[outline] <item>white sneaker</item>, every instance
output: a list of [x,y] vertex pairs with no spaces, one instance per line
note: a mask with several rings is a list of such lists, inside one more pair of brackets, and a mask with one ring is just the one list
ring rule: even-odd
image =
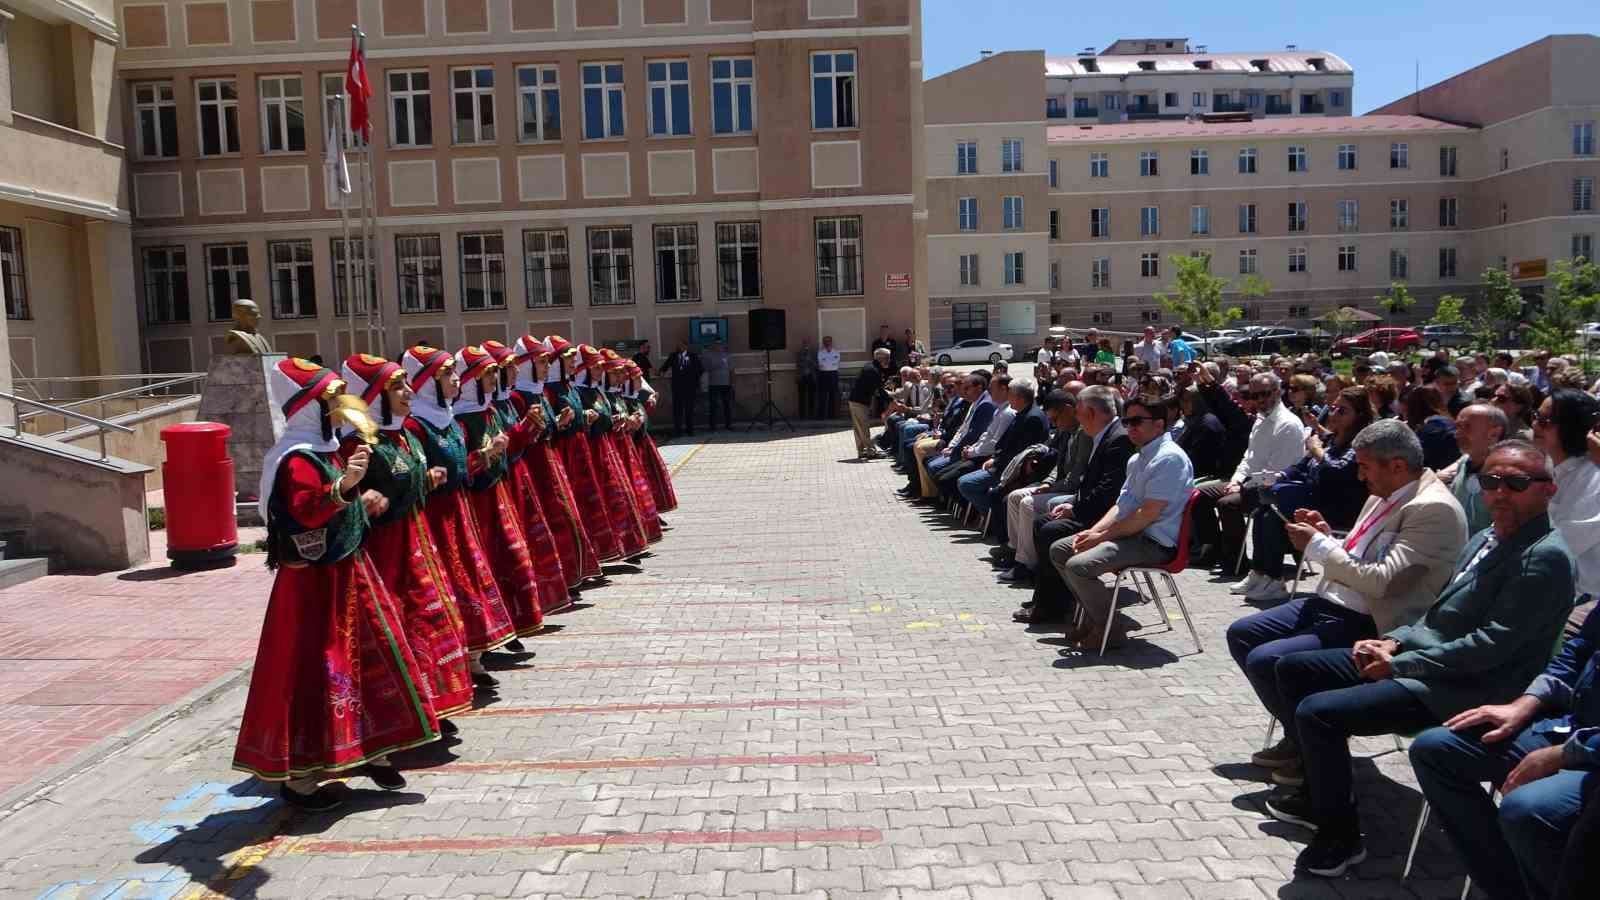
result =
[[1289,599],[1290,595],[1284,583],[1275,579],[1264,579],[1265,583],[1259,589],[1245,593],[1246,599],[1253,601],[1279,601]]
[[1230,586],[1229,593],[1236,595],[1247,595],[1253,591],[1260,590],[1269,580],[1263,573],[1252,571],[1246,578]]

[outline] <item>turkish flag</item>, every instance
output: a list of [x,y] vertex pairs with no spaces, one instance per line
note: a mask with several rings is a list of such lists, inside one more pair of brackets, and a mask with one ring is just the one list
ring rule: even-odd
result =
[[372,92],[366,69],[363,49],[357,36],[353,35],[345,85],[346,94],[349,99],[350,127],[352,132],[360,132],[364,142],[370,141],[370,124],[369,103]]

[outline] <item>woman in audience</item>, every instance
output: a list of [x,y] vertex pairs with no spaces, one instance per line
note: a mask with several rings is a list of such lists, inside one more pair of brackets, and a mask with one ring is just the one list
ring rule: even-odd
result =
[[1511,422],[1513,433],[1507,436],[1525,440],[1533,440],[1532,417],[1536,405],[1531,387],[1526,384],[1513,383],[1506,379],[1502,373],[1500,382],[1496,384],[1492,398],[1492,402],[1505,413]]
[[1448,466],[1459,458],[1461,451],[1456,441],[1454,420],[1450,417],[1443,397],[1430,386],[1413,389],[1407,396],[1404,404],[1406,424],[1417,434],[1424,451],[1424,466],[1437,471]]
[[1288,403],[1299,419],[1310,428],[1326,418],[1326,410],[1323,401],[1322,387],[1317,378],[1309,374],[1293,374],[1288,381]]
[[1375,419],[1390,418],[1395,417],[1397,413],[1396,405],[1399,395],[1399,386],[1393,377],[1387,374],[1379,374],[1375,373],[1366,381],[1365,388]]
[[1100,338],[1097,350],[1092,361],[1097,365],[1114,368],[1116,360],[1116,356],[1112,349],[1110,338]]
[[[1588,435],[1600,424],[1600,401],[1581,391],[1562,389],[1543,401],[1534,420],[1535,443],[1550,456],[1557,490],[1548,507],[1551,524],[1562,536],[1577,563],[1576,581],[1580,604],[1600,594],[1600,468],[1589,457]],[[1502,385],[1497,391],[1504,390],[1511,385]]]

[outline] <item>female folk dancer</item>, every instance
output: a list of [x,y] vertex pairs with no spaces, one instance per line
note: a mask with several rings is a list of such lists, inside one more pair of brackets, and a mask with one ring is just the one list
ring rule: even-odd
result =
[[587,409],[582,398],[572,383],[572,368],[578,357],[578,349],[558,334],[547,337],[549,368],[545,383],[545,394],[557,416],[555,445],[562,458],[585,529],[601,563],[611,562],[623,558],[623,548],[611,524],[611,518],[602,490],[588,436],[588,428],[598,417],[598,413]]
[[530,415],[531,408],[538,407],[543,427],[536,432],[530,431],[526,459],[569,586],[575,588],[584,580],[601,576],[602,571],[592,543],[585,530],[563,460],[555,448],[554,441],[560,421],[544,392],[545,379],[549,369],[548,347],[529,334],[518,339],[513,349],[515,379],[510,399],[520,415]]

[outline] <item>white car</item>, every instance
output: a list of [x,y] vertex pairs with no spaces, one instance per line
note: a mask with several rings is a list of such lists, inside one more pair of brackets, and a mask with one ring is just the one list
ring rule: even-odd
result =
[[1600,345],[1600,322],[1590,322],[1575,331],[1575,336],[1582,346],[1592,348]]
[[950,347],[934,351],[933,356],[938,365],[949,365],[955,363],[965,363],[1011,361],[1015,350],[1012,345],[984,339],[966,339]]

